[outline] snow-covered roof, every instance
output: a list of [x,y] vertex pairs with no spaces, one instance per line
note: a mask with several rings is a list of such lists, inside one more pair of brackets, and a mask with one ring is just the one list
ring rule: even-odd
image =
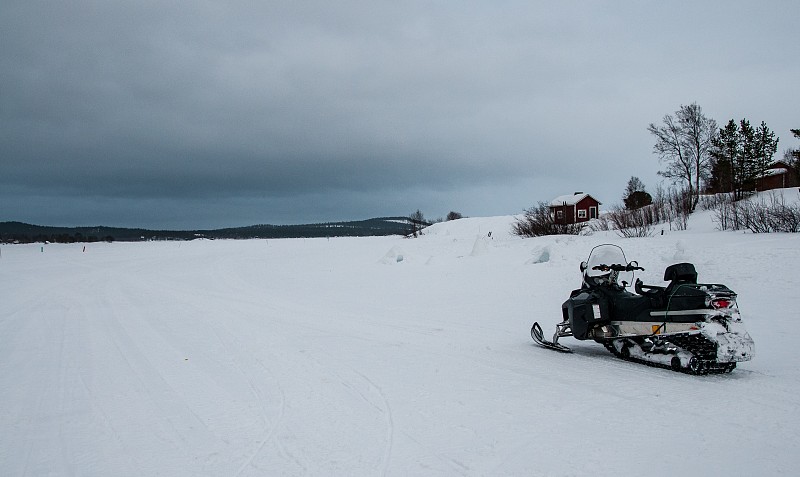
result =
[[[564,195],[557,197],[550,202],[550,206],[560,206],[565,204],[569,206],[575,205],[586,197],[590,197],[590,194],[586,193],[576,193],[574,194]],[[598,204],[600,203],[598,200]]]
[[762,177],[774,176],[776,175],[785,174],[788,172],[787,169],[783,168],[770,168],[772,169],[768,169],[763,173]]

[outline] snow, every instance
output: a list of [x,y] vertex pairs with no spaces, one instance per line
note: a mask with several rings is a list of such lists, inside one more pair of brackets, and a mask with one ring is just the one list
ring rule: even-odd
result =
[[560,206],[565,204],[570,206],[578,204],[580,201],[589,196],[589,194],[585,193],[573,193],[575,194],[562,195],[557,197],[550,202],[550,206]]
[[790,171],[784,168],[771,168],[769,169],[768,169],[763,173],[761,177],[766,177],[784,174],[786,174]]
[[[797,475],[800,470],[797,399],[800,388],[800,362],[797,358],[797,271],[800,267],[800,235],[716,232],[707,212],[693,215],[687,231],[666,231],[649,238],[623,239],[612,233],[520,239],[509,234],[513,217],[471,218],[433,225],[417,240],[397,237],[89,244],[7,245],[0,255],[0,463],[3,475],[227,476],[286,475],[661,475]],[[695,262],[701,281],[725,283],[738,293],[744,323],[756,343],[756,357],[728,375],[697,377],[620,361],[596,343],[562,339],[575,353],[566,355],[535,346],[528,335],[532,321],[540,321],[547,336],[560,319],[560,305],[580,282],[579,263],[599,243],[615,243],[646,269],[638,275],[648,284],[662,284],[664,267],[677,261]]]

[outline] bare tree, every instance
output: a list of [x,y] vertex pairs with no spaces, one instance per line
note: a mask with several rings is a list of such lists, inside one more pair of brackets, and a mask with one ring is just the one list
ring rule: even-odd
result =
[[717,125],[715,121],[704,116],[701,107],[695,103],[688,106],[683,106],[676,112],[687,143],[691,162],[694,170],[694,178],[695,182],[693,190],[696,196],[700,194],[700,180],[708,177],[708,172],[710,167],[712,142],[717,132]]
[[691,189],[693,181],[693,170],[681,129],[678,121],[671,115],[667,113],[662,120],[663,125],[657,126],[652,123],[648,126],[648,131],[655,136],[656,140],[654,147],[654,152],[658,155],[661,162],[666,164],[666,168],[658,173],[664,177],[675,180],[686,180],[688,187]]
[[659,174],[676,182],[685,181],[689,195],[694,198],[695,205],[700,188],[700,180],[707,176],[710,160],[711,142],[716,133],[716,122],[704,116],[699,105],[693,103],[687,106],[681,105],[674,117],[669,114],[665,115],[660,126],[652,123],[648,127],[648,131],[655,136],[654,153],[658,155],[660,160],[666,167]]
[[425,220],[424,214],[418,209],[415,212],[409,215],[408,220],[411,225],[411,236],[416,237],[420,233],[422,229],[430,225],[432,225]]

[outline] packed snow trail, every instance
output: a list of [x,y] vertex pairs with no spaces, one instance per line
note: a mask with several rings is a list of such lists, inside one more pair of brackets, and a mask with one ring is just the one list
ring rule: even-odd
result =
[[[511,217],[461,220],[433,226],[420,239],[369,238],[90,244],[84,253],[81,245],[4,245],[0,264],[0,467],[5,475],[443,475],[617,475],[635,467],[653,475],[746,474],[796,474],[799,470],[796,400],[800,388],[795,300],[800,236],[712,232],[702,227],[643,239],[622,240],[611,234],[522,240],[508,235]],[[756,357],[726,376],[695,377],[617,360],[598,344],[564,340],[575,352],[565,355],[536,347],[528,335],[533,320],[550,329],[560,318],[560,305],[580,280],[578,266],[593,245],[614,241],[644,267],[643,281],[658,284],[666,264],[694,261],[701,279],[725,283],[737,292],[744,320],[756,344]]]

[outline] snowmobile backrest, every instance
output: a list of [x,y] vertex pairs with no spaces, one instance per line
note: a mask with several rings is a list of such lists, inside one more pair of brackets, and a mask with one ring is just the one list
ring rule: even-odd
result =
[[664,281],[669,281],[675,283],[686,283],[697,284],[697,273],[693,264],[689,263],[679,263],[668,266],[665,270]]

